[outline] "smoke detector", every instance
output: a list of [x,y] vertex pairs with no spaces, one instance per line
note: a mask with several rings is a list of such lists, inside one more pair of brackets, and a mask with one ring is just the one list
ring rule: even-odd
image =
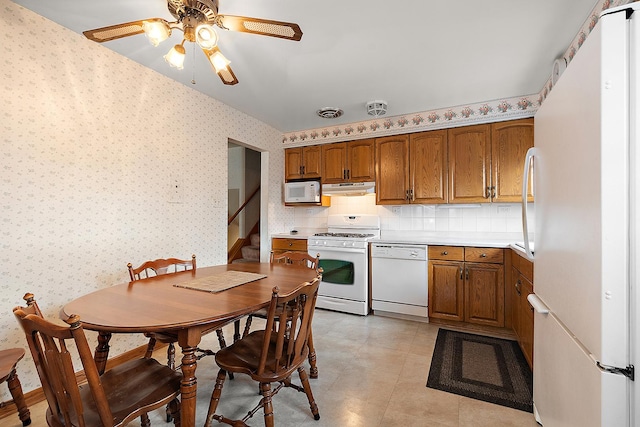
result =
[[383,100],[375,100],[367,103],[366,105],[368,114],[373,116],[378,117],[386,114],[387,108],[387,102]]
[[325,107],[316,111],[317,115],[323,118],[332,119],[337,118],[343,115],[343,110],[339,108],[333,107]]

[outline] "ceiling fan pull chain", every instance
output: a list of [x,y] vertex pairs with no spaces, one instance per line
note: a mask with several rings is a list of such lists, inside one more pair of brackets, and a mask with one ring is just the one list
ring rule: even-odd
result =
[[191,84],[194,85],[196,84],[195,76],[195,72],[196,50],[196,44],[192,43],[193,49],[192,48],[193,54],[193,58],[192,77]]

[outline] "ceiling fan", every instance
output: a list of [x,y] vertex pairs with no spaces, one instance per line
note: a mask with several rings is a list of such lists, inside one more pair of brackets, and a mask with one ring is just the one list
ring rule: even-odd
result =
[[185,55],[184,42],[188,41],[197,43],[203,51],[214,69],[225,85],[234,85],[239,82],[229,65],[229,61],[224,57],[217,46],[218,37],[214,29],[215,25],[221,29],[255,34],[297,41],[301,40],[302,32],[298,24],[240,16],[224,15],[218,13],[218,0],[167,0],[168,11],[175,17],[176,21],[170,22],[160,18],[153,18],[125,23],[84,31],[83,34],[89,39],[100,43],[139,34],[145,33],[151,43],[155,46],[169,37],[173,29],[181,30],[184,34],[182,43],[174,46],[164,57],[171,66],[182,69]]

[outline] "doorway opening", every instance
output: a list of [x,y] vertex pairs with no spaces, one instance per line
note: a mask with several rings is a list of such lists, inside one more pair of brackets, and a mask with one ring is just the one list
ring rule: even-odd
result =
[[228,263],[236,262],[260,262],[260,247],[261,207],[262,153],[235,141],[228,140],[228,241],[227,245],[228,255]]

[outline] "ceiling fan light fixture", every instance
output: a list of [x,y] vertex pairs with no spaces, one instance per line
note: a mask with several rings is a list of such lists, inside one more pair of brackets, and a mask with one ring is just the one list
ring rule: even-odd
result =
[[218,38],[217,34],[212,26],[208,24],[200,24],[196,29],[196,41],[201,48],[206,50],[214,48],[217,44]]
[[170,66],[174,67],[182,71],[186,53],[183,46],[184,40],[183,40],[182,44],[178,44],[173,47],[163,58],[168,62]]
[[230,62],[217,48],[208,55],[209,60],[211,64],[214,69],[218,74],[228,69]]
[[163,41],[167,39],[171,34],[171,29],[165,22],[161,21],[143,21],[142,26],[144,32],[150,42],[153,46],[157,46]]

